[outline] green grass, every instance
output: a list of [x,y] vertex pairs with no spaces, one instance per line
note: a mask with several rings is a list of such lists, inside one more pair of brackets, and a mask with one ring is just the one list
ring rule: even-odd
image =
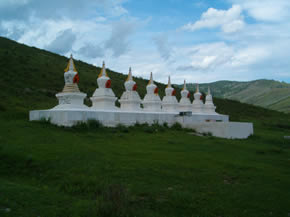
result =
[[8,118],[9,114],[2,113],[0,127],[1,132],[0,143],[0,216],[159,216],[287,216],[290,211],[290,174],[289,170],[290,162],[290,141],[284,140],[283,135],[290,135],[290,130],[283,125],[279,128],[270,124],[263,123],[255,128],[255,135],[247,140],[229,140],[210,137],[201,137],[193,135],[190,131],[154,126],[152,131],[148,131],[148,126],[140,125],[134,128],[125,128],[121,126],[115,129],[105,128],[91,122],[90,127],[80,126],[70,129],[53,126],[45,122],[28,122],[26,118],[12,117]]
[[[182,129],[177,125],[173,127],[140,125],[128,128],[120,125],[116,128],[105,128],[95,121],[69,128],[56,127],[44,121],[38,122],[28,122],[28,110],[51,108],[57,103],[54,94],[63,87],[63,70],[67,59],[48,52],[25,46],[5,39],[0,39],[0,57],[0,89],[0,216],[7,217],[32,216],[58,217],[126,216],[155,217],[197,216],[216,217],[220,216],[237,217],[289,216],[290,210],[290,141],[282,138],[286,135],[290,135],[290,115],[285,114],[231,100],[213,99],[220,113],[229,114],[232,121],[249,121],[254,123],[255,134],[246,140],[231,140],[215,138],[210,136],[196,136],[194,132]],[[92,93],[96,86],[96,72],[99,68],[77,61],[77,66],[81,74],[80,88]],[[110,71],[110,76],[114,77],[114,90],[117,96],[121,95],[124,81],[126,76]],[[146,80],[138,79],[141,95],[145,92]],[[25,68],[25,61],[29,62],[30,71]],[[162,91],[164,84],[159,84]]]

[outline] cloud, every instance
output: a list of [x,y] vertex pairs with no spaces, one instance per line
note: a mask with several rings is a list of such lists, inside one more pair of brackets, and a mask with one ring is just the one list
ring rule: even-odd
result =
[[[16,20],[10,21],[4,21],[0,22],[0,34],[4,36],[18,41],[25,44],[38,47],[44,49],[49,49],[53,51],[61,54],[65,54],[65,52],[60,52],[66,50],[64,47],[65,46],[71,47],[68,49],[78,50],[82,47],[86,46],[88,42],[92,44],[99,44],[103,43],[109,36],[109,32],[111,28],[110,24],[104,23],[102,18],[98,19],[90,20],[72,20],[65,18],[56,20],[46,19],[45,20],[33,17],[28,21],[20,21]],[[63,45],[57,41],[64,41]],[[63,49],[58,50],[57,47],[63,47]],[[102,32],[104,33],[100,35],[98,34]],[[81,51],[87,50],[86,48]],[[99,35],[97,38],[96,35]]]
[[217,43],[203,44],[196,46],[194,46],[191,51],[187,53],[187,57],[188,55],[191,63],[187,65],[182,65],[177,67],[177,70],[196,71],[204,71],[215,70],[216,68],[221,66],[225,64],[231,59],[234,54],[234,49],[223,42],[222,42]]
[[272,21],[276,22],[289,19],[290,15],[289,13],[290,9],[290,1],[288,0],[262,0],[264,1],[256,0],[230,0],[235,4],[239,4],[245,10],[246,10],[249,15],[257,20],[266,21]]
[[231,46],[223,42],[204,44],[194,46],[190,52],[184,53],[190,58],[186,61],[191,63],[189,64],[179,65],[176,70],[181,71],[193,71],[204,72],[208,73],[224,69],[231,71],[243,68],[248,68],[252,65],[257,64],[269,57],[270,53],[268,47],[251,44],[246,47],[237,47]]
[[113,23],[112,26],[111,34],[110,38],[106,41],[105,46],[105,48],[110,49],[112,52],[114,57],[118,57],[125,53],[129,50],[129,40],[131,36],[134,32],[138,24],[134,21],[127,21],[123,19],[121,20]]
[[75,52],[78,53],[83,56],[87,58],[93,58],[104,57],[105,54],[104,49],[104,48],[99,45],[94,45],[90,43],[88,43],[86,44]]
[[62,54],[66,53],[72,50],[72,47],[76,39],[76,34],[71,30],[73,29],[68,29],[59,33],[55,40],[47,46],[44,48],[53,52],[54,52]]
[[238,5],[233,5],[230,9],[226,10],[218,10],[213,8],[209,8],[206,12],[203,13],[200,20],[195,22],[196,23],[189,23],[182,27],[183,30],[192,31],[194,31],[205,28],[214,28],[221,27],[222,31],[226,33],[231,33],[236,32],[242,29],[245,25],[242,14],[242,8]]
[[153,39],[154,42],[157,47],[157,49],[161,56],[164,60],[168,60],[171,56],[173,51],[172,47],[169,42],[168,39],[168,35],[166,34],[160,34],[156,36]]
[[28,20],[32,15],[39,18],[43,18],[56,19],[65,17],[69,18],[78,19],[86,19],[89,17],[100,16],[104,14],[116,17],[127,13],[127,10],[122,6],[125,0],[65,0],[52,0],[48,1],[32,0],[0,0],[0,18],[5,19],[17,19]]

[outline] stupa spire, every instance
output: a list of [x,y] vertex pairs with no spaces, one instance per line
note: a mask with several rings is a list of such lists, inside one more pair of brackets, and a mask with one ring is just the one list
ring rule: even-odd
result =
[[199,84],[197,82],[196,87],[196,93],[199,93]]
[[126,80],[127,81],[133,81],[132,72],[132,70],[130,66],[128,76]]
[[102,68],[100,73],[98,77],[98,78],[102,76],[108,77],[106,70],[105,63],[105,61],[103,61]]
[[187,90],[186,84],[186,80],[184,80],[184,84],[182,90]]
[[73,55],[71,53],[70,58],[68,64],[65,70],[65,72],[72,71],[78,72],[77,71],[75,67],[73,59]]
[[172,87],[171,84],[171,80],[169,75],[168,79],[168,83],[167,88]]
[[211,93],[209,85],[208,88],[208,92],[206,98],[204,107],[205,111],[205,113],[214,114],[216,114],[215,110],[216,108],[214,104],[213,103],[213,99]]
[[150,78],[148,85],[154,84],[153,79],[153,73],[151,71]]

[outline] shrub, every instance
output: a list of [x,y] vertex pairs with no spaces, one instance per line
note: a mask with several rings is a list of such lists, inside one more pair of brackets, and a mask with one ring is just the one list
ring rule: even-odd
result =
[[177,122],[175,123],[171,126],[171,129],[180,131],[181,129],[182,131],[182,127],[180,123]]
[[46,118],[42,117],[39,121],[39,123],[46,125],[49,125],[47,124],[51,125],[51,119],[50,118]]
[[164,128],[169,128],[168,125],[168,123],[166,122],[164,122],[163,125]]
[[88,126],[86,122],[77,122],[76,124],[72,126],[72,129],[81,130],[87,130],[88,128]]
[[103,127],[102,123],[101,122],[97,120],[90,119],[87,121],[87,125],[89,129],[98,129]]

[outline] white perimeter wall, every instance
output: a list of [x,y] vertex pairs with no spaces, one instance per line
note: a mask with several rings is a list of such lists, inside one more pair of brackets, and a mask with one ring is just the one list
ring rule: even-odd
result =
[[229,122],[229,118],[227,115],[211,114],[194,114],[191,116],[179,116],[178,113],[156,112],[143,112],[145,111],[137,112],[111,111],[92,110],[88,109],[89,110],[42,110],[30,111],[29,117],[30,121],[45,119],[56,125],[70,127],[78,123],[87,121],[88,120],[98,120],[105,126],[114,127],[120,124],[128,126],[138,123],[145,123],[152,124],[156,122],[160,124],[167,123],[171,125],[177,122],[181,124],[185,128],[189,128],[194,129],[198,132],[203,133],[210,133],[214,136],[224,138],[236,138],[241,139],[253,134],[253,124],[251,123]]

